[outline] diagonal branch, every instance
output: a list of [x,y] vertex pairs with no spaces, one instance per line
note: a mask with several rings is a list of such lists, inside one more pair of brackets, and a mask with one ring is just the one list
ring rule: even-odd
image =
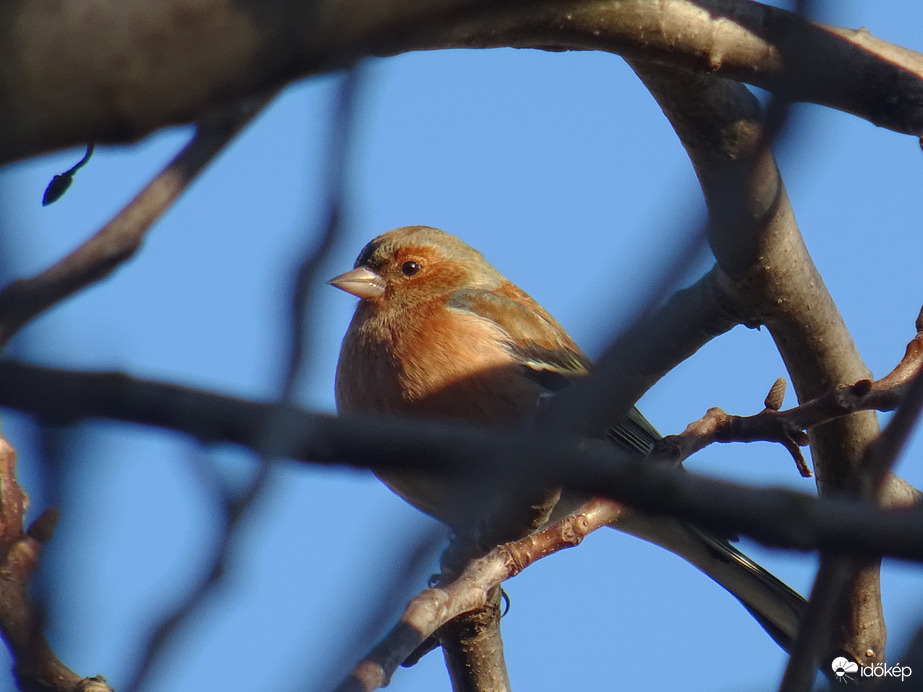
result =
[[[209,568],[206,575],[158,625],[150,636],[140,663],[125,687],[131,692],[143,688],[177,632],[189,622],[222,584],[228,572],[228,561],[241,527],[270,487],[271,456],[262,454],[262,450],[273,446],[272,437],[277,434],[276,418],[270,417],[263,432],[264,442],[260,444],[261,462],[256,475],[242,492],[232,493],[215,477],[207,478],[208,485],[215,490],[223,519],[219,524],[218,537],[205,561]],[[332,124],[333,134],[326,168],[328,172],[327,212],[321,224],[321,242],[307,245],[293,283],[290,322],[291,336],[285,355],[288,361],[281,379],[279,403],[289,404],[304,360],[307,356],[304,335],[306,323],[310,314],[311,292],[316,284],[315,275],[333,244],[339,231],[346,161],[359,87],[358,73],[355,68],[345,75],[339,90]],[[243,125],[249,118],[238,123]]]
[[0,346],[5,345],[19,329],[44,311],[76,292],[104,278],[132,257],[141,246],[150,227],[172,204],[198,174],[251,119],[265,106],[269,99],[263,98],[249,101],[200,123],[194,136],[179,154],[124,208],[108,223],[81,246],[53,265],[35,276],[14,281],[0,290]]
[[[907,346],[904,357],[891,372],[877,381],[861,380],[851,385],[843,385],[831,389],[816,398],[784,411],[779,410],[785,388],[784,378],[777,380],[766,399],[766,409],[752,416],[731,415],[718,408],[711,408],[703,418],[690,424],[682,434],[665,436],[656,443],[652,458],[678,465],[694,453],[715,442],[725,443],[763,441],[780,443],[790,452],[803,476],[808,477],[811,473],[798,447],[810,443],[804,431],[859,411],[901,411],[900,440],[889,442],[895,435],[893,424],[866,451],[864,465],[871,463],[872,468],[866,469],[862,476],[866,484],[879,489],[897,454],[895,445],[902,443],[918,415],[917,409],[923,363],[923,309],[916,321],[917,333]],[[865,491],[867,497],[875,496],[875,492]],[[888,451],[877,453],[883,447]]]
[[28,498],[16,479],[16,453],[6,440],[0,436],[0,556],[0,632],[15,661],[14,671],[19,688],[25,692],[112,692],[101,676],[82,678],[64,665],[53,652],[43,633],[39,615],[29,596],[29,581],[36,568],[42,546],[51,539],[57,520],[57,510],[47,510],[34,521],[27,531],[23,531],[24,514],[28,504]]
[[458,578],[446,585],[425,590],[409,603],[398,623],[383,639],[355,668],[348,678],[337,688],[337,692],[370,691],[387,685],[395,669],[438,629],[459,615],[486,605],[491,590],[502,582],[515,576],[535,561],[564,549],[579,545],[585,536],[619,518],[624,509],[620,504],[595,499],[577,511],[543,530],[519,540],[499,546],[483,557],[472,560]]
[[866,556],[885,555],[923,561],[923,512],[912,508],[881,509],[861,500],[837,496],[822,498],[785,489],[759,488],[676,471],[671,467],[644,463],[619,455],[609,445],[567,440],[541,430],[500,432],[456,424],[365,416],[336,417],[288,408],[280,412],[276,405],[113,373],[92,373],[51,369],[0,360],[0,403],[59,425],[98,418],[160,427],[184,433],[206,443],[231,442],[255,451],[262,448],[264,426],[269,416],[285,416],[286,435],[277,436],[272,454],[306,462],[388,470],[399,467],[404,471],[468,475],[514,480],[529,476],[538,485],[571,487],[594,496],[604,496],[648,512],[676,516],[725,534],[742,533],[770,546]]
[[75,144],[133,141],[166,125],[195,121],[204,112],[306,76],[347,67],[359,57],[443,48],[518,47],[608,51],[633,59],[653,61],[700,73],[746,81],[793,100],[810,101],[858,115],[880,126],[916,136],[923,132],[923,55],[872,37],[868,32],[821,26],[780,9],[747,0],[532,0],[378,0],[372,12],[362,0],[318,0],[308,3],[285,0],[198,0],[192,22],[186,0],[161,0],[155,13],[147,5],[116,0],[72,0],[64,6],[36,2],[0,3],[0,163]]

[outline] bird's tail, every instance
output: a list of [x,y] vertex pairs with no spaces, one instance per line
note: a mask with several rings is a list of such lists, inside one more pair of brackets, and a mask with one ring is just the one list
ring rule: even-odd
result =
[[636,514],[613,525],[617,529],[637,536],[673,552],[695,566],[736,597],[772,638],[787,652],[791,652],[807,604],[803,597],[734,547],[726,540],[679,520]]
[[[763,568],[735,548],[726,540],[679,520],[634,513],[612,526],[620,530],[637,536],[674,552],[698,568],[736,597],[775,641],[786,651],[791,652],[806,606],[804,598]],[[608,431],[609,440],[618,448],[640,457],[646,456],[660,436],[656,429],[634,407],[621,422]]]

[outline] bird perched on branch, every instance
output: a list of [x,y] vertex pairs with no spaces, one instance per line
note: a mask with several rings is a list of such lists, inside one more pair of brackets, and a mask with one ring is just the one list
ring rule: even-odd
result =
[[[465,422],[504,429],[526,425],[535,417],[541,397],[575,377],[585,375],[592,365],[587,357],[547,311],[457,237],[431,227],[412,226],[395,229],[376,237],[363,248],[352,269],[328,282],[360,299],[340,351],[336,377],[336,403],[339,411],[404,415]],[[679,554],[733,594],[785,650],[791,648],[806,603],[802,597],[722,539],[679,520],[636,513],[616,526]],[[389,487],[417,508],[458,530],[474,520],[488,503],[506,490],[488,486],[491,481],[389,472],[379,475]],[[614,443],[643,457],[660,436],[636,408],[608,434]]]

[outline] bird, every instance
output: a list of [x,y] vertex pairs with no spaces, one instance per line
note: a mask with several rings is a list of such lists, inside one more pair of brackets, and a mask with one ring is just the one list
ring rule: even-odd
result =
[[[402,416],[468,423],[507,430],[527,426],[535,420],[540,401],[591,371],[591,361],[557,321],[541,305],[492,266],[482,254],[455,236],[430,226],[405,226],[380,234],[363,247],[351,270],[330,279],[329,284],[360,299],[342,342],[334,380],[337,412]],[[694,565],[737,598],[781,648],[791,652],[806,605],[804,598],[721,537],[682,520],[634,512],[614,527],[666,548]],[[377,473],[383,482],[412,505],[457,530],[476,520],[489,501],[515,497],[510,487],[485,487],[483,479],[465,479],[391,471]],[[608,441],[640,458],[646,455],[661,435],[635,407],[608,432]]]

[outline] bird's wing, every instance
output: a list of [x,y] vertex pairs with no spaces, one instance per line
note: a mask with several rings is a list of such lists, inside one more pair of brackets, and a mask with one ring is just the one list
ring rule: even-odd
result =
[[[680,520],[635,513],[613,527],[655,543],[679,555],[700,569],[735,596],[779,645],[791,651],[806,603],[801,596],[731,545],[725,536],[718,536]],[[494,323],[508,335],[508,347],[530,376],[538,380],[547,391],[558,391],[589,371],[591,363],[554,319],[526,295],[511,285],[504,291],[465,290],[454,295],[450,308],[471,312]],[[636,408],[632,408],[624,419],[608,430],[607,436],[618,447],[641,457],[646,456],[655,442],[661,437],[655,428]]]
[[[491,290],[469,289],[455,292],[447,305],[452,309],[469,312],[490,321],[507,335],[507,347],[513,356],[523,367],[526,374],[537,381],[549,392],[555,392],[571,384],[574,378],[588,374],[591,362],[566,332],[547,312],[530,297],[512,284],[506,283],[498,289]],[[643,456],[647,454],[660,435],[654,427],[634,406],[624,419],[609,429],[607,435],[613,443],[625,450]]]
[[469,312],[488,320],[505,333],[507,345],[513,355],[524,365],[538,371],[546,370],[570,376],[584,374],[588,371],[590,362],[561,326],[540,306],[526,294],[511,284],[507,283],[495,290],[469,289],[456,291],[447,303],[450,309]]

